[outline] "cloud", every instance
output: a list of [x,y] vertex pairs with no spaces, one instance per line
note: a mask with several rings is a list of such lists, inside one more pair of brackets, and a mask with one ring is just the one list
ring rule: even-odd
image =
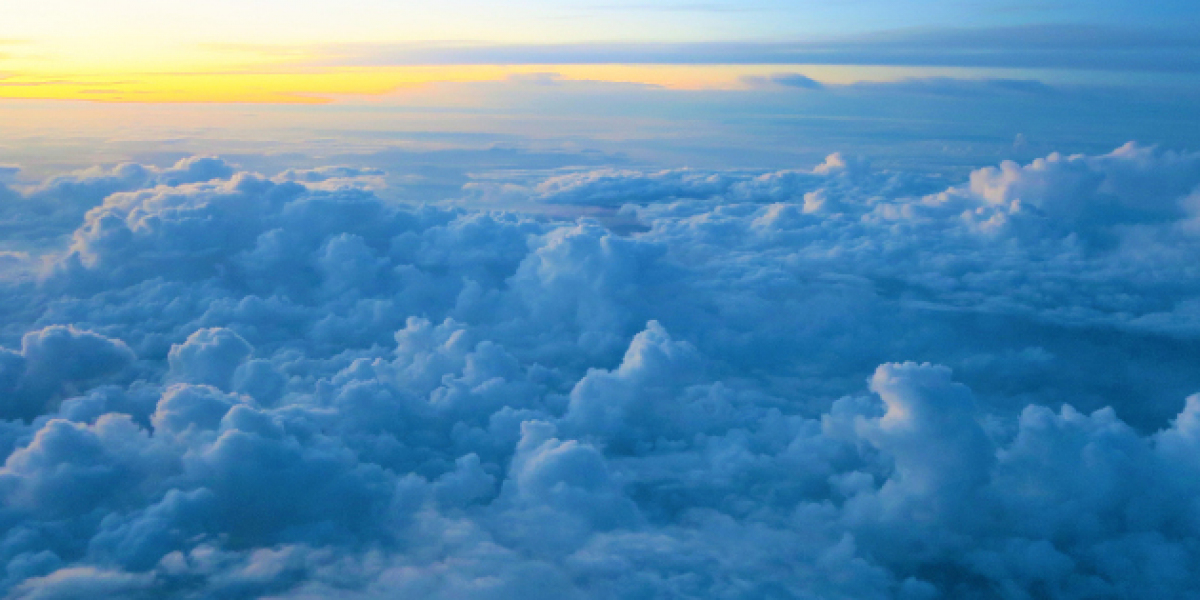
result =
[[436,43],[393,45],[337,45],[314,48],[315,64],[349,66],[386,65],[486,65],[623,64],[864,65],[1068,69],[1191,73],[1200,68],[1200,38],[1185,28],[1155,28],[1123,26],[1034,24],[996,27],[903,29],[821,40],[768,42],[619,43],[504,45]]
[[802,74],[796,73],[778,73],[773,75],[765,77],[761,76],[745,76],[741,78],[742,82],[753,87],[761,87],[774,85],[783,87],[810,90],[816,90],[823,89],[825,86],[819,82]]
[[233,168],[222,160],[211,157],[190,157],[181,160],[171,167],[163,169],[131,163],[126,163],[107,169],[98,167],[52,178],[26,189],[13,189],[0,184],[0,198],[5,200],[0,207],[0,230],[7,238],[34,242],[51,240],[74,230],[85,213],[96,206],[113,193],[157,186],[175,187],[180,185],[229,178],[233,173]]
[[978,169],[963,177],[880,169],[864,158],[834,153],[813,168],[775,171],[574,169],[463,190],[498,205],[550,205],[618,215],[640,225],[637,232],[617,234],[594,219],[397,203],[360,182],[387,174],[344,167],[297,169],[269,179],[213,159],[187,159],[169,170],[136,165],[90,171],[14,190],[13,221],[75,217],[70,240],[50,253],[33,243],[19,261],[45,263],[39,279],[4,277],[0,361],[0,589],[9,596],[372,598],[812,597],[825,598],[1051,597],[1187,598],[1196,595],[1200,427],[1196,252],[1200,155],[1131,144],[1102,155],[1060,155]]
[[197,384],[210,385],[227,390],[232,382],[235,370],[252,353],[253,348],[235,332],[222,328],[200,329],[191,334],[183,344],[173,346],[168,356],[169,374],[170,379]]
[[1058,92],[1057,88],[1034,79],[1012,79],[996,78],[968,79],[944,77],[910,78],[892,82],[860,82],[846,86],[850,91],[918,94],[957,97],[1000,96],[1029,96],[1034,97],[1054,95]]
[[20,351],[0,350],[0,381],[7,400],[2,410],[5,418],[30,418],[42,413],[64,397],[119,373],[129,367],[135,359],[134,353],[121,341],[107,338],[89,331],[81,331],[69,326],[57,325],[26,333],[22,338]]

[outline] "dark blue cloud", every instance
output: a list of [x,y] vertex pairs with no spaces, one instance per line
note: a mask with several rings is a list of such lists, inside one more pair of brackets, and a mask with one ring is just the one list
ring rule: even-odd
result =
[[752,86],[762,86],[775,85],[792,88],[815,90],[824,89],[823,84],[811,78],[799,73],[779,73],[767,77],[759,76],[746,76],[742,78],[743,82]]

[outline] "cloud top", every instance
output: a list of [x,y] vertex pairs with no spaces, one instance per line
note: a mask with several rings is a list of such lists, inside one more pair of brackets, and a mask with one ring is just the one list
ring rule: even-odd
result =
[[71,223],[68,246],[53,255],[12,254],[9,261],[39,277],[4,277],[0,361],[0,587],[9,597],[546,598],[675,597],[947,598],[951,597],[1184,598],[1196,596],[1200,427],[1199,273],[1200,155],[1130,144],[1105,155],[1060,155],[978,169],[965,178],[881,170],[862,158],[835,153],[814,168],[773,171],[578,169],[495,187],[479,183],[463,191],[477,200],[563,207],[638,223],[636,233],[616,233],[596,219],[399,204],[375,193],[383,172],[329,167],[262,177],[213,158],[188,159],[167,170],[130,164],[6,190],[6,223],[31,222],[48,213],[46,236]]

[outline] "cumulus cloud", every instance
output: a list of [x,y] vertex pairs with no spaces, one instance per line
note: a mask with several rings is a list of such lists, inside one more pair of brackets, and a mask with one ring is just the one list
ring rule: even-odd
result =
[[1200,476],[1200,328],[1197,217],[1200,155],[1129,145],[1100,156],[1061,156],[978,169],[965,178],[880,170],[864,159],[835,153],[814,168],[777,171],[580,170],[463,192],[501,202],[608,210],[640,223],[639,232],[620,234],[591,219],[402,204],[382,199],[363,181],[383,174],[341,167],[290,171],[270,179],[203,157],[160,170],[131,164],[11,190],[10,222],[73,219],[71,238],[52,253],[32,244],[21,263],[45,262],[39,278],[5,277],[0,342],[0,589],[11,598],[120,597],[432,598],[789,597],[832,598],[1188,598],[1199,594]]
[[0,348],[0,381],[7,400],[0,409],[7,418],[21,417],[28,418],[41,414],[54,403],[127,368],[135,359],[134,354],[125,343],[86,331],[81,331],[69,326],[55,325],[23,335],[19,352]]
[[182,159],[169,168],[156,168],[133,163],[124,163],[111,168],[93,168],[51,178],[36,185],[14,189],[0,185],[0,231],[6,238],[36,241],[68,234],[77,227],[83,215],[113,193],[157,186],[173,187],[186,184],[230,178],[235,170],[223,160],[212,157],[191,157]]

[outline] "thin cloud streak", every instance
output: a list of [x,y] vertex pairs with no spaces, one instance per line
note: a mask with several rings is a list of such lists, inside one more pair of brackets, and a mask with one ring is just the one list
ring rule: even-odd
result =
[[1200,36],[1192,32],[1074,26],[1037,25],[1020,27],[891,31],[847,38],[804,41],[661,43],[592,43],[503,45],[454,42],[375,45],[331,45],[313,48],[309,64],[319,66],[585,64],[664,64],[709,65],[789,64],[1067,69],[1172,73],[1200,72]]

